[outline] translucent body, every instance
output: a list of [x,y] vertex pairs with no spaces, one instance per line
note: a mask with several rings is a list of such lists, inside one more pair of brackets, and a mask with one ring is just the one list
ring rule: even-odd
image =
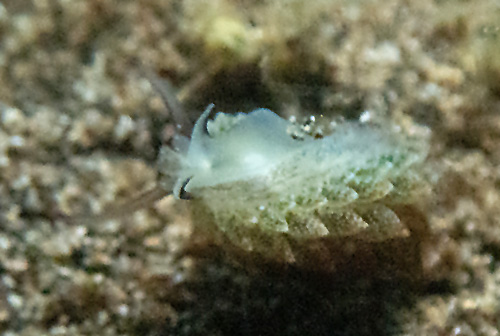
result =
[[174,166],[176,179],[174,195],[191,194],[195,216],[193,222],[209,232],[247,251],[253,251],[265,257],[292,262],[310,241],[325,238],[357,237],[365,240],[378,241],[405,235],[407,231],[391,208],[398,205],[412,202],[426,190],[427,185],[420,176],[420,168],[427,154],[427,142],[403,135],[388,127],[383,128],[356,123],[345,123],[330,135],[317,139],[305,134],[295,138],[291,131],[294,125],[266,109],[259,109],[247,114],[230,115],[219,113],[213,121],[207,121],[211,109],[207,109],[196,123],[190,144],[185,143],[184,151],[163,150],[160,169],[171,175]]

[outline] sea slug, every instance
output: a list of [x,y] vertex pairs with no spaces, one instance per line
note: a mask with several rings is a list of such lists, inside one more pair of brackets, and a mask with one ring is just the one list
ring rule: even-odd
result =
[[297,124],[284,119],[267,109],[258,109],[249,113],[227,114],[219,112],[211,119],[213,106],[211,104],[200,117],[193,128],[191,138],[177,135],[172,148],[165,146],[160,153],[159,169],[164,178],[163,187],[173,193],[176,198],[190,199],[195,226],[225,244],[265,259],[286,263],[295,263],[311,256],[310,246],[317,246],[314,242],[341,239],[376,242],[409,235],[408,229],[392,209],[413,202],[428,191],[428,184],[421,173],[428,150],[426,137],[410,136],[390,125],[376,125],[359,122],[346,122],[335,128],[329,135],[318,137],[306,132],[297,132]]

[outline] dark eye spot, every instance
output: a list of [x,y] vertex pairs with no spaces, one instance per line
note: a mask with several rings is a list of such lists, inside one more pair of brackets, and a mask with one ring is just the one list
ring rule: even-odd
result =
[[184,200],[188,200],[192,199],[192,197],[190,193],[185,190],[186,185],[188,184],[191,178],[191,177],[187,179],[186,180],[180,189],[179,194],[179,198]]

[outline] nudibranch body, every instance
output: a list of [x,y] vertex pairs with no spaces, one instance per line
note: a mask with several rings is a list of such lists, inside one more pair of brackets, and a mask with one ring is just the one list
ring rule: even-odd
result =
[[319,138],[305,132],[297,133],[297,125],[280,117],[268,109],[259,109],[247,114],[240,113],[233,115],[218,113],[212,121],[209,117],[213,106],[209,106],[196,123],[190,140],[178,135],[173,149],[163,148],[160,159],[160,172],[176,179],[172,193],[178,198],[191,198],[195,225],[245,251],[256,253],[268,259],[289,262],[295,261],[309,243],[318,240],[354,237],[369,241],[379,241],[407,235],[408,231],[391,208],[413,202],[427,190],[427,184],[421,174],[421,167],[427,155],[427,142],[420,137],[409,136],[389,126],[377,126],[354,122],[346,122],[334,129],[330,135]]

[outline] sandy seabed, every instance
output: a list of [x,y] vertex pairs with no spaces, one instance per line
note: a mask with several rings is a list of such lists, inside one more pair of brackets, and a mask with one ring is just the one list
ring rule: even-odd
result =
[[[3,335],[499,335],[500,323],[500,4],[496,1],[432,1],[374,0],[370,1],[228,0],[205,1],[147,0],[143,1],[81,0],[3,0],[0,7],[0,329]],[[416,125],[429,128],[432,134],[429,163],[439,174],[432,195],[417,206],[431,237],[421,248],[421,263],[426,275],[418,278],[377,276],[350,277],[349,273],[312,273],[304,270],[267,267],[249,270],[233,262],[221,249],[194,234],[187,204],[168,197],[124,219],[87,224],[68,221],[64,217],[96,213],[156,184],[155,161],[161,144],[170,142],[175,130],[172,120],[141,70],[140,63],[171,81],[191,120],[211,101],[224,112],[249,111],[256,107],[268,107],[285,117],[323,115],[323,120],[370,118],[389,118],[409,129]]]

